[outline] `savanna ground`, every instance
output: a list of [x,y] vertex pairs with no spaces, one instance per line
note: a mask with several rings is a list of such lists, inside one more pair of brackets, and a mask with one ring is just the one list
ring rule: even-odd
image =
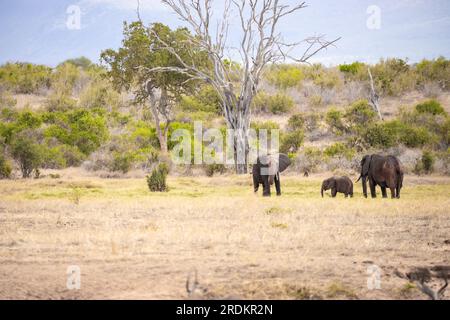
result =
[[[320,183],[325,174],[308,177],[282,176],[282,197],[263,198],[252,193],[251,176],[191,177],[169,177],[170,192],[150,194],[143,178],[105,179],[73,174],[70,168],[57,179],[46,178],[35,180],[0,180],[0,299],[186,299],[185,283],[188,272],[197,268],[200,282],[215,296],[237,295],[243,298],[304,299],[312,298],[335,299],[423,299],[427,298],[410,284],[392,274],[395,268],[406,270],[415,266],[450,265],[450,178],[406,176],[401,200],[363,198],[360,185],[355,186],[355,197],[351,199],[320,197]],[[68,265],[78,265],[81,269],[81,289],[70,291],[66,287]],[[367,289],[368,268],[374,264],[382,269],[380,290]]]

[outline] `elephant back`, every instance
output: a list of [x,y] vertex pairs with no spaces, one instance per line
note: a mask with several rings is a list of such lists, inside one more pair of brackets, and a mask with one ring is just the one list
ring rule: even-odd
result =
[[276,153],[278,154],[265,155],[259,156],[257,162],[259,166],[263,167],[267,167],[269,166],[275,169],[277,168],[279,169],[275,171],[281,172],[285,171],[291,164],[291,161],[287,155],[282,153]]

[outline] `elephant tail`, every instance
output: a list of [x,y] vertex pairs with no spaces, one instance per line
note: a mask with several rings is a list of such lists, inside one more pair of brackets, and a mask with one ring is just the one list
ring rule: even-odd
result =
[[361,174],[358,179],[355,183],[357,183],[361,180],[362,176]]
[[400,190],[401,189],[403,185],[403,181],[404,175],[402,171],[403,170],[397,170],[397,176],[398,174],[397,182],[397,186]]

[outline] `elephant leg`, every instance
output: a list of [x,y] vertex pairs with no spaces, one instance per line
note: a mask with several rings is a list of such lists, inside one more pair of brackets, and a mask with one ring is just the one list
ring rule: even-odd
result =
[[376,186],[374,181],[372,180],[374,179],[369,179],[369,183],[371,195],[372,198],[376,198]]
[[332,188],[331,190],[331,194],[333,198],[335,198],[337,194],[337,189],[336,188]]
[[402,185],[403,180],[403,176],[402,174],[397,178],[396,189],[396,198],[400,199],[400,192]]
[[267,176],[263,176],[263,196],[268,197],[271,195],[270,188],[269,177]]
[[275,184],[277,196],[280,196],[281,194],[281,189],[280,176],[278,172],[275,176]]
[[345,198],[348,198],[349,194],[347,193],[345,193]]
[[363,177],[362,180],[363,194],[366,199],[367,197],[367,178],[365,177]]
[[387,192],[386,187],[382,186],[381,185],[382,195],[383,198],[387,198]]
[[256,193],[258,191],[260,182],[260,177],[259,177],[254,174],[253,173],[253,178],[254,192]]
[[394,199],[396,198],[395,187],[391,187],[390,189],[391,193],[391,198]]

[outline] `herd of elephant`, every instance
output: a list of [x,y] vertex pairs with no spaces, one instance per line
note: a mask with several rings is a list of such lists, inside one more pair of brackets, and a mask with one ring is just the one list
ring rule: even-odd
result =
[[[370,191],[372,199],[376,197],[376,186],[380,186],[384,198],[388,198],[387,189],[390,189],[391,198],[400,198],[400,192],[402,187],[404,174],[399,160],[394,156],[390,155],[386,156],[374,154],[364,156],[361,162],[361,172],[360,176],[356,182],[362,180],[363,195],[367,198],[367,180],[369,183]],[[275,184],[277,196],[281,195],[280,173],[287,169],[291,163],[289,157],[284,154],[280,153],[278,154],[262,156],[258,157],[257,162],[253,167],[252,173],[253,177],[254,191],[257,192],[261,184],[263,187],[263,196],[271,196],[271,185]],[[323,181],[321,189],[321,194],[323,198],[323,191],[331,190],[332,197],[336,197],[337,193],[342,193],[347,197],[353,197],[353,183],[347,176],[341,177],[332,177]]]

